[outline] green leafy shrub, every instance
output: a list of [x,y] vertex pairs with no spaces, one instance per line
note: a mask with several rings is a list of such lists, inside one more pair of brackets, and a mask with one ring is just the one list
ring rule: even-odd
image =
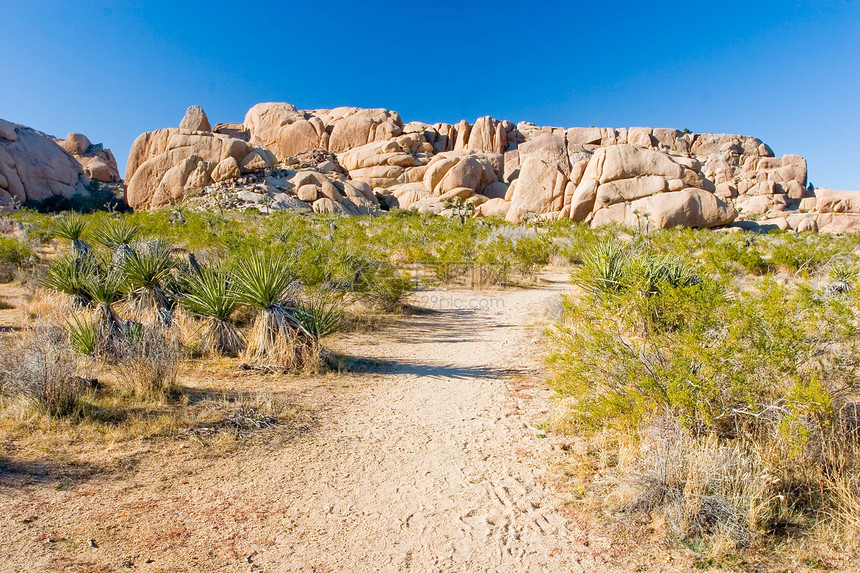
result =
[[[554,388],[564,398],[567,409],[565,422],[578,432],[619,436],[628,444],[624,465],[605,469],[606,499],[620,512],[660,510],[679,527],[679,536],[727,536],[739,547],[747,547],[755,537],[791,523],[817,524],[837,501],[826,489],[832,479],[860,469],[860,458],[850,454],[849,439],[839,431],[839,407],[856,392],[858,335],[856,313],[848,298],[832,296],[802,283],[789,287],[767,276],[738,290],[646,250],[633,251],[603,244],[587,257],[577,277],[586,290],[586,297],[567,299],[564,323],[553,331]],[[653,438],[652,428],[672,426],[671,437]],[[857,491],[846,499],[860,499]],[[723,461],[706,456],[727,456]]]

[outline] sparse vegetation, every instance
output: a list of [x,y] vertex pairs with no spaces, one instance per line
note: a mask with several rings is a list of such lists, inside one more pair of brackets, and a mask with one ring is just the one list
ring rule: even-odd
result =
[[[860,290],[856,288],[859,238],[775,232],[765,235],[692,230],[594,229],[564,221],[509,225],[501,221],[427,216],[396,210],[379,218],[209,213],[180,210],[148,213],[49,216],[25,211],[13,216],[24,239],[0,238],[0,262],[29,269],[28,287],[42,286],[30,317],[50,324],[5,337],[16,349],[7,353],[0,414],[7,433],[46,426],[96,428],[91,435],[182,436],[200,440],[223,434],[236,437],[279,425],[281,409],[262,403],[231,402],[201,409],[184,382],[187,372],[216,367],[234,373],[306,373],[324,368],[330,336],[362,321],[355,317],[401,312],[405,295],[417,285],[504,286],[532,282],[547,264],[568,266],[577,291],[565,301],[564,316],[552,337],[560,411],[556,430],[581,436],[586,453],[569,455],[581,504],[630,528],[659,521],[664,543],[692,551],[705,563],[724,564],[747,552],[766,552],[796,535],[828,544],[858,547],[857,435],[845,413],[858,398],[856,385]],[[24,336],[41,343],[18,347]]]

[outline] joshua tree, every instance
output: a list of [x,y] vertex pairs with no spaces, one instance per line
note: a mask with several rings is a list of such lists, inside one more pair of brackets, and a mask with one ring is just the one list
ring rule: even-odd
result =
[[85,219],[81,214],[74,212],[68,212],[55,219],[52,225],[51,230],[54,236],[58,238],[65,239],[71,242],[74,253],[80,257],[88,256],[91,252],[91,248],[89,244],[82,239],[88,225]]
[[97,306],[95,316],[99,354],[111,356],[116,355],[123,338],[123,324],[112,306],[123,298],[123,286],[126,279],[118,269],[100,264],[93,266],[92,271],[87,274],[84,279],[84,286],[87,294]]
[[98,243],[110,249],[114,250],[121,245],[130,245],[140,230],[138,227],[129,223],[124,219],[108,222],[96,229],[92,234],[94,240]]
[[48,288],[69,295],[76,307],[81,308],[90,303],[91,299],[86,287],[86,278],[94,272],[94,263],[89,256],[84,257],[68,254],[55,259],[48,267],[42,284]]

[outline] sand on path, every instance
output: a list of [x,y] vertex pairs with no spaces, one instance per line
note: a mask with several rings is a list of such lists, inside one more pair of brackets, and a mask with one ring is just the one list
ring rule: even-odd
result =
[[[0,478],[0,569],[110,571],[128,568],[143,571],[455,571],[460,572],[605,571],[605,545],[562,514],[563,499],[547,479],[551,443],[537,425],[550,407],[550,393],[545,383],[539,325],[547,310],[556,308],[567,285],[565,274],[555,274],[536,288],[485,291],[437,290],[414,292],[411,303],[423,310],[400,318],[380,332],[345,335],[340,344],[353,358],[354,374],[326,383],[327,403],[315,429],[276,448],[257,448],[225,458],[201,459],[200,455],[143,456],[129,475],[97,478],[67,490],[38,483],[10,489]],[[98,541],[96,549],[87,545],[88,537]]]

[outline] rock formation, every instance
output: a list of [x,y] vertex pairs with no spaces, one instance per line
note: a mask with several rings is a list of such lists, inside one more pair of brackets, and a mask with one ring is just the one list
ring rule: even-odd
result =
[[77,133],[69,134],[65,140],[59,140],[34,129],[0,119],[0,211],[11,211],[17,203],[33,202],[38,203],[54,198],[69,199],[77,195],[89,196],[90,178],[105,182],[120,180],[116,162],[110,150],[105,150],[101,144],[92,145],[86,136]]
[[734,225],[749,228],[819,229],[840,232],[854,228],[854,213],[860,219],[860,201],[848,192],[825,192],[819,205],[807,183],[807,162],[797,154],[775,157],[771,149],[755,137],[723,134],[698,134],[666,128],[559,128],[501,121],[488,116],[455,124],[403,123],[398,113],[383,109],[338,108],[330,110],[299,110],[286,103],[261,103],[248,110],[243,124],[218,124],[212,130],[203,109],[191,106],[179,126],[142,134],[132,146],[126,175],[129,203],[136,208],[153,208],[226,191],[241,207],[240,193],[261,194],[260,182],[271,176],[289,183],[268,190],[268,199],[248,204],[340,213],[371,212],[377,208],[400,207],[435,213],[446,212],[454,201],[470,205],[474,216],[503,216],[513,224],[537,217],[550,219],[567,218],[595,225],[613,223],[658,228],[678,226],[707,227]]
[[89,178],[104,183],[117,182],[121,181],[116,161],[111,151],[104,148],[102,144],[92,144],[85,135],[78,133],[69,133],[65,140],[54,140],[58,144],[71,154],[81,165],[84,172]]

